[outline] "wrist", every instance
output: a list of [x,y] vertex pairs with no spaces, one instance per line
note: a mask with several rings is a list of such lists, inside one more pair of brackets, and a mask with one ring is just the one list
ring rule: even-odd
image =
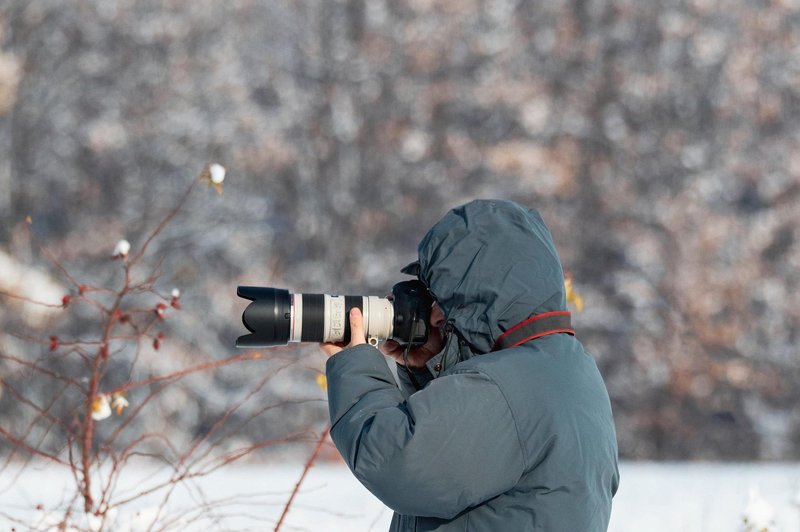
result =
[[427,372],[428,368],[424,363],[422,366],[406,365],[399,361],[395,361],[398,367],[403,370],[407,369],[415,373],[422,373]]

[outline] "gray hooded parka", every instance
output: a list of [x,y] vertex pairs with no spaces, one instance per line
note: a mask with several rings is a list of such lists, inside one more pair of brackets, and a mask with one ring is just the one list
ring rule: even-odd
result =
[[478,200],[452,210],[428,232],[419,246],[418,274],[443,309],[450,335],[444,351],[429,361],[426,370],[415,374],[423,389],[415,391],[403,369],[399,370],[400,388],[380,352],[366,344],[347,349],[327,360],[331,437],[353,473],[374,495],[395,511],[391,531],[496,531],[591,532],[607,530],[613,497],[619,482],[615,430],[607,391],[596,365],[574,336],[562,333],[550,334],[508,349],[492,351],[498,338],[508,329],[534,315],[566,309],[563,270],[548,229],[537,212],[508,201]]

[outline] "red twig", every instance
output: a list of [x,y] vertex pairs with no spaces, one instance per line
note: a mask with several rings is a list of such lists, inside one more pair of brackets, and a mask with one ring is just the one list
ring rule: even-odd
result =
[[[144,255],[149,245],[155,237],[159,235],[166,226],[183,207],[195,186],[204,174],[202,172],[198,179],[194,179],[182,197],[171,211],[163,218],[157,227],[153,230],[139,249],[138,253],[130,260],[131,264],[137,263]],[[155,280],[155,273],[154,271],[148,279]]]
[[[273,405],[258,408],[245,421],[237,422],[234,415],[244,403],[252,399],[275,373],[296,362],[295,358],[280,360],[281,349],[270,350],[269,361],[284,362],[261,379],[258,385],[233,405],[203,434],[194,439],[188,450],[181,449],[161,432],[143,432],[130,438],[120,451],[114,447],[115,442],[124,429],[128,429],[147,404],[167,387],[189,375],[230,365],[267,358],[263,353],[250,351],[226,358],[203,361],[163,375],[151,375],[132,382],[143,340],[157,342],[163,338],[158,326],[169,306],[179,309],[177,297],[160,294],[156,286],[163,257],[154,257],[155,267],[147,268],[142,264],[155,240],[186,204],[198,182],[208,178],[207,166],[130,256],[118,256],[124,276],[118,289],[83,284],[43,246],[38,246],[43,256],[54,265],[70,285],[61,303],[47,303],[6,291],[0,291],[0,300],[7,298],[54,309],[71,309],[79,302],[90,306],[102,334],[92,338],[73,337],[65,341],[63,337],[37,338],[14,332],[4,333],[46,350],[38,360],[14,356],[0,351],[0,362],[7,360],[17,367],[15,372],[31,377],[46,377],[49,384],[61,383],[51,400],[42,404],[25,395],[25,388],[2,382],[12,398],[35,416],[23,432],[0,426],[0,438],[11,443],[12,452],[0,467],[0,473],[6,470],[15,453],[26,453],[28,461],[40,456],[65,467],[72,473],[75,485],[71,501],[66,505],[60,527],[67,527],[76,511],[82,510],[104,519],[108,510],[161,490],[167,491],[152,526],[157,526],[161,511],[178,485],[209,474],[261,448],[296,441],[316,441],[316,447],[284,508],[278,528],[284,520],[308,472],[319,456],[331,427],[327,427],[321,436],[305,431],[251,444],[216,455],[221,438],[235,434]],[[161,459],[173,469],[168,479],[147,488],[134,490],[132,495],[116,500],[117,481],[131,459],[139,456]],[[92,417],[95,401],[147,386],[150,392],[140,398],[109,436],[99,441],[96,422]],[[122,385],[106,390],[108,363],[132,344],[136,351]],[[72,387],[81,395],[70,407],[65,414],[57,415],[50,411]],[[142,304],[141,294],[158,296],[161,300],[155,307]],[[65,447],[44,447],[56,430]],[[205,502],[197,511],[199,516],[211,506]],[[165,450],[149,452],[153,444]]]
[[[91,475],[90,470],[92,458],[91,453],[94,430],[94,420],[92,416],[92,410],[94,402],[97,397],[99,384],[104,357],[97,353],[94,359],[91,373],[91,377],[87,399],[83,433],[83,441],[81,459],[83,478],[84,511],[88,513],[92,511],[93,501],[91,493]],[[124,297],[129,286],[129,269],[126,264],[125,271],[125,284],[118,294],[115,300],[105,324],[101,344],[106,346],[114,323],[114,311],[118,309]]]
[[292,434],[287,436],[253,444],[235,452],[229,453],[220,459],[219,463],[210,465],[205,469],[200,469],[192,471],[186,468],[182,473],[175,465],[175,471],[173,476],[150,487],[146,488],[131,496],[114,502],[114,506],[122,506],[150,494],[166,488],[174,487],[178,482],[201,477],[207,476],[222,467],[231,463],[255,450],[300,440],[300,437],[306,432],[302,432],[297,434]]
[[35,300],[25,296],[20,295],[10,292],[4,290],[0,290],[0,296],[21,300],[31,304],[51,308],[63,308],[63,303],[48,303]]
[[29,445],[4,429],[0,426],[0,435],[15,446],[31,454],[42,457],[62,465],[68,465],[57,457],[35,448]]
[[[92,455],[91,451],[95,425],[92,416],[92,410],[94,402],[98,395],[98,389],[104,363],[107,356],[107,348],[113,326],[116,320],[115,312],[119,310],[124,298],[131,289],[150,285],[155,279],[155,271],[146,280],[135,287],[131,284],[131,269],[144,255],[148,246],[152,241],[178,213],[186,202],[198,180],[193,180],[182,197],[175,206],[149,235],[137,253],[130,261],[125,263],[123,287],[118,291],[106,321],[100,343],[105,351],[105,356],[98,353],[93,360],[91,371],[91,377],[87,396],[86,413],[84,422],[81,461],[83,476],[83,489],[84,509],[87,513],[92,511],[93,501],[91,490],[91,478],[90,469],[92,461]],[[53,261],[74,284],[78,284],[58,262]]]
[[276,525],[274,532],[278,532],[283,523],[285,518],[289,511],[296,495],[309,471],[316,461],[328,436],[331,427],[328,425],[321,435],[318,441],[313,453],[305,465],[303,471],[290,496]]
[[0,352],[0,359],[5,359],[50,377],[54,379],[68,383],[74,386],[84,393],[84,389],[79,382],[74,379],[69,378],[42,367],[36,363],[27,361],[11,355]]
[[165,375],[153,377],[119,386],[107,392],[110,395],[118,393],[123,393],[132,389],[139,388],[160,382],[174,380],[202,371],[218,368],[245,361],[262,359],[262,354],[259,352],[249,352],[243,354],[230,357],[225,359],[203,363]]

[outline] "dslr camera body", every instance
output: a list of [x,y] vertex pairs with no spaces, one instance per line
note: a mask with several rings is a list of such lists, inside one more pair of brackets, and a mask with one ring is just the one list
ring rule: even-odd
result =
[[291,342],[350,342],[349,311],[355,307],[360,308],[364,320],[365,334],[369,343],[374,346],[381,340],[391,339],[404,346],[423,345],[427,339],[431,308],[434,300],[425,285],[420,280],[408,280],[393,285],[392,294],[388,297],[290,293],[287,289],[253,286],[238,286],[237,296],[252,301],[242,313],[243,324],[251,334],[240,336],[236,341],[236,348],[250,348],[284,346]]

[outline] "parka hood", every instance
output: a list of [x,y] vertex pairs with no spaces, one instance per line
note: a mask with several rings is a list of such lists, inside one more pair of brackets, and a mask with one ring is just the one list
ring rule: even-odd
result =
[[448,366],[462,359],[491,351],[498,338],[505,331],[534,314],[567,309],[562,268],[551,234],[537,211],[506,200],[476,200],[448,212],[424,237],[418,247],[419,260],[418,275],[432,293],[460,339],[461,346],[450,346],[451,353],[443,353]]

